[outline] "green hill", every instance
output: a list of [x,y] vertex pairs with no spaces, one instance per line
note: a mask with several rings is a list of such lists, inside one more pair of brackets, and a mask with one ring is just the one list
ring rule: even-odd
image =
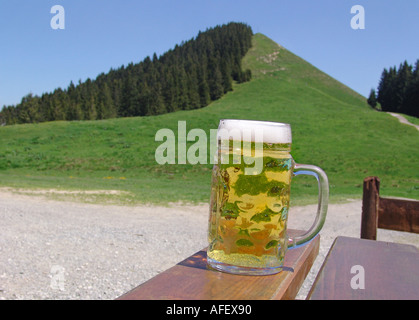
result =
[[[243,69],[252,69],[252,81],[234,85],[234,90],[205,108],[147,117],[124,118],[96,121],[51,122],[47,123],[0,127],[0,186],[31,189],[83,190],[119,190],[127,192],[119,195],[101,195],[94,193],[83,195],[59,193],[53,197],[77,197],[82,200],[96,202],[106,200],[125,203],[186,201],[199,202],[209,202],[211,164],[201,165],[158,165],[155,160],[155,150],[162,142],[155,142],[155,134],[159,129],[168,128],[177,133],[178,121],[186,121],[187,129],[202,128],[209,134],[210,129],[216,129],[220,119],[228,118],[264,120],[290,123],[293,131],[293,156],[297,162],[317,165],[324,169],[329,176],[331,201],[361,197],[363,177],[378,175],[382,181],[382,194],[419,199],[419,135],[416,129],[402,124],[389,115],[375,111],[369,107],[363,97],[261,34],[255,34],[252,39],[253,45],[243,60]],[[294,202],[300,203],[316,201],[317,185],[314,179],[298,177],[293,181],[292,196]]]

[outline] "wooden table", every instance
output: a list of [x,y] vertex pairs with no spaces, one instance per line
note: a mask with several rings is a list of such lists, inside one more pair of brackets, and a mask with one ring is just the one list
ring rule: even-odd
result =
[[414,300],[419,299],[419,250],[416,246],[377,241],[343,237],[338,237],[332,246],[306,299],[319,300]]
[[320,241],[319,235],[309,243],[304,246],[290,250],[286,253],[283,271],[276,275],[262,276],[248,276],[228,274],[208,269],[206,262],[206,249],[201,250],[197,253],[118,298],[118,300],[166,300],[170,299],[189,300],[258,300],[281,299],[294,299],[297,294],[315,259],[318,254]]

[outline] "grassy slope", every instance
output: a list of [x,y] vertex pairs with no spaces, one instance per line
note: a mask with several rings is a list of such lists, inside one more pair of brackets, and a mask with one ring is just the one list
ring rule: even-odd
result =
[[[0,128],[0,186],[78,190],[114,189],[129,191],[129,196],[119,196],[113,200],[127,202],[208,201],[211,170],[211,165],[181,165],[163,166],[157,165],[154,159],[154,153],[160,142],[154,142],[155,133],[162,128],[169,128],[177,132],[178,121],[187,120],[187,129],[201,128],[207,131],[217,128],[219,119],[228,118],[267,120],[291,123],[293,132],[293,156],[297,162],[319,165],[329,175],[331,196],[333,200],[362,197],[362,178],[375,174],[382,179],[382,194],[419,199],[419,135],[416,129],[400,124],[398,120],[386,114],[374,111],[367,106],[364,98],[264,36],[257,33],[254,37],[254,45],[243,61],[245,68],[251,68],[254,76],[251,82],[235,86],[234,91],[203,109],[179,112],[153,117],[116,119],[89,122],[60,122],[4,127]],[[297,202],[314,201],[317,191],[316,182],[309,178],[298,177],[294,180],[292,195]],[[85,201],[102,201],[104,196],[89,196]]]

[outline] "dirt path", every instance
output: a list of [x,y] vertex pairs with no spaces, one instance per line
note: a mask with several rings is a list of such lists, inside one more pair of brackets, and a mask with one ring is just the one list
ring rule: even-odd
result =
[[418,131],[419,129],[419,125],[416,125],[408,121],[406,118],[399,114],[388,112],[388,114],[393,115],[391,116],[395,117],[403,124],[409,125],[415,127]]
[[[159,207],[155,206],[106,206],[47,200],[39,196],[17,195],[0,189],[0,299],[113,299],[170,267],[206,246],[207,246],[207,219],[208,205]],[[359,237],[361,210],[361,200],[349,200],[347,204],[330,204],[327,220],[321,234],[321,247],[319,255],[297,298],[304,299],[335,237],[341,235]],[[289,228],[304,229],[309,227],[317,205],[303,206],[290,209]],[[379,239],[385,241],[411,243],[419,245],[419,235],[391,232],[379,232]]]

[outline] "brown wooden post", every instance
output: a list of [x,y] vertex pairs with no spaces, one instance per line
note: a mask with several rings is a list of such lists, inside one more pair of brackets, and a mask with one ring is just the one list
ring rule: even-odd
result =
[[368,177],[364,179],[363,190],[362,216],[361,225],[361,238],[365,239],[376,240],[377,236],[378,217],[379,199],[379,191],[380,181],[378,177]]

